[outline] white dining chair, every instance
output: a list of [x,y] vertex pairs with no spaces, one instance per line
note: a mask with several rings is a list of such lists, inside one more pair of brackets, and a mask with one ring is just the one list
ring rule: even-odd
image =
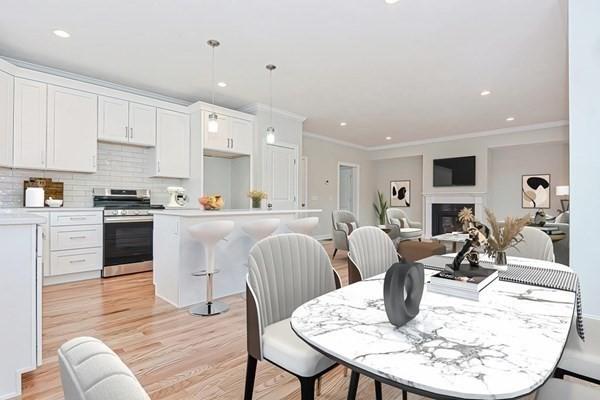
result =
[[357,229],[351,233],[348,240],[349,244],[348,264],[349,280],[350,284],[360,281],[385,272],[395,263],[399,261],[398,255],[393,242],[387,234],[379,228],[371,226],[366,226]]
[[552,378],[546,382],[542,388],[536,393],[535,400],[596,400],[600,399],[600,388],[586,386],[577,382],[567,381],[560,379]]
[[514,247],[507,250],[506,253],[509,256],[528,258],[554,262],[555,260],[553,245],[551,239],[545,232],[533,227],[524,227],[521,233],[524,239]]
[[132,372],[112,350],[101,341],[91,337],[77,337],[63,344],[58,351],[58,359],[63,390],[65,400],[150,400],[150,398]]
[[315,380],[337,365],[334,361],[322,355],[299,338],[293,331],[290,324],[290,317],[295,309],[306,302],[341,287],[341,282],[331,263],[323,246],[317,240],[305,235],[292,233],[268,237],[260,241],[251,249],[249,259],[249,269],[246,285],[247,335],[248,357],[244,400],[252,400],[257,361],[265,360],[297,377],[301,383],[301,400],[314,400]]

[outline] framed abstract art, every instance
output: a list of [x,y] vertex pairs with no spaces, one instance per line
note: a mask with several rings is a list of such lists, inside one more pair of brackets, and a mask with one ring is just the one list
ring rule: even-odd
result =
[[551,178],[551,174],[539,174],[535,175],[522,175],[522,208],[543,209],[550,208],[550,199],[551,193],[550,188]]
[[410,180],[401,180],[397,181],[390,181],[390,207],[410,207],[410,187],[411,183]]

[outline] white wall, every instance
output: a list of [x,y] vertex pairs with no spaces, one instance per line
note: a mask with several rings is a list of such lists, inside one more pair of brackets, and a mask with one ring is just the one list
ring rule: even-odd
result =
[[369,159],[367,151],[321,139],[311,136],[305,135],[303,142],[303,155],[307,157],[308,161],[308,208],[318,208],[323,210],[320,216],[320,223],[314,234],[319,237],[331,236],[331,212],[337,208],[337,176],[338,162],[347,162],[359,165],[360,192],[359,199],[359,222],[364,225],[374,224],[376,219],[372,204],[376,197],[372,169],[372,163]]
[[422,156],[413,156],[409,157],[380,160],[373,161],[373,172],[377,190],[382,191],[389,203],[390,199],[390,182],[397,180],[411,180],[410,207],[403,207],[402,209],[412,221],[422,221],[422,208],[423,160]]
[[599,99],[600,87],[600,25],[597,20],[600,13],[600,0],[578,0],[569,2],[570,24],[569,46],[570,120],[571,127],[570,136],[570,148],[571,152],[570,163],[571,224],[570,235],[571,255],[570,266],[577,271],[581,278],[583,301],[583,312],[600,320],[600,269],[597,264],[600,257],[600,247],[598,243],[596,218],[600,201],[600,187],[598,175],[600,171],[600,103]]
[[497,217],[503,219],[507,216],[519,216],[527,214],[533,215],[538,210],[532,209],[523,209],[521,202],[521,181],[522,175],[537,174],[551,174],[551,192],[550,209],[544,211],[551,215],[557,215],[556,209],[561,208],[560,199],[554,195],[556,186],[569,184],[569,144],[557,142],[517,146],[509,146],[490,149],[489,157],[488,198],[488,207],[494,211]]

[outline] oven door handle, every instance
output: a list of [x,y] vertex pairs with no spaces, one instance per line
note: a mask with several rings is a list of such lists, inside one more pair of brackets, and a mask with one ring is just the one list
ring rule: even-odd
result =
[[106,224],[117,223],[121,223],[144,222],[153,222],[153,216],[117,216],[113,217],[105,217],[104,219],[104,223]]

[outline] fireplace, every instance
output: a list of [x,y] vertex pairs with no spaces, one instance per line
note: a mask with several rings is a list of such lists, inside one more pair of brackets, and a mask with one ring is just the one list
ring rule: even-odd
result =
[[469,208],[475,212],[475,204],[443,203],[435,203],[431,205],[432,207],[432,218],[431,222],[432,234],[433,236],[445,233],[448,233],[462,230],[461,224],[458,221],[458,214],[464,207]]

